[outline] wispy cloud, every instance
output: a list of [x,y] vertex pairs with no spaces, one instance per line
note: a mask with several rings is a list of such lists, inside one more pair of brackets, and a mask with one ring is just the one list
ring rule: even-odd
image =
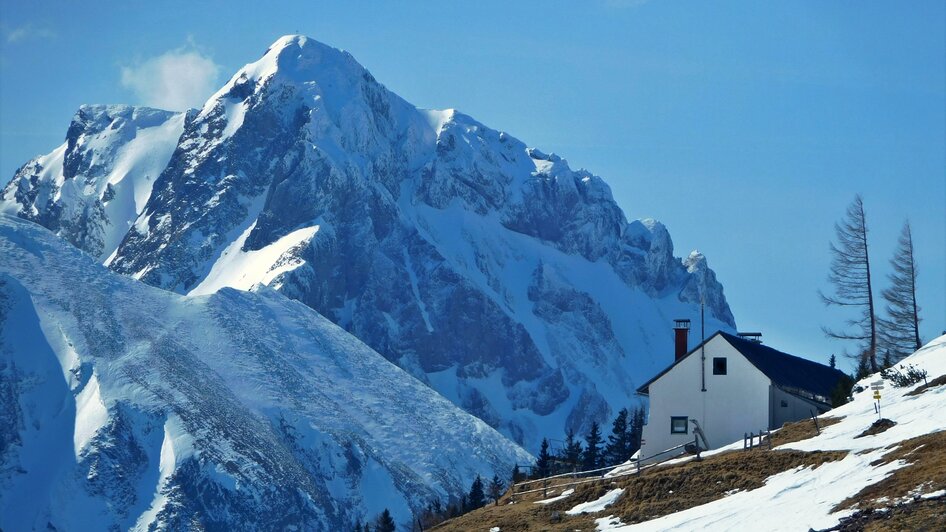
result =
[[34,39],[41,40],[49,40],[56,37],[56,33],[47,28],[33,26],[32,24],[27,24],[14,29],[5,31],[7,43],[14,43]]
[[169,110],[179,111],[198,106],[214,91],[220,68],[211,58],[194,49],[192,46],[172,50],[140,62],[133,66],[121,67],[121,84],[135,93],[142,104]]

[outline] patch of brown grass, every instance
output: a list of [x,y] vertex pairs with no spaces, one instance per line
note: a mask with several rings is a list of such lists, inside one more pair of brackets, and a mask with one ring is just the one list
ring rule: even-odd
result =
[[[572,496],[548,505],[535,503],[545,498],[542,493],[522,495],[516,495],[514,504],[508,492],[500,500],[498,505],[489,505],[439,524],[429,530],[445,531],[487,531],[493,527],[499,527],[503,532],[576,531],[595,531],[594,517],[589,516],[566,516],[565,511],[577,504]],[[559,494],[562,489],[550,489],[546,497],[550,498]]]
[[841,532],[900,532],[905,530],[916,531],[939,531],[946,530],[946,497],[932,500],[923,500],[897,505],[884,512],[871,510],[859,511],[853,515],[842,519],[839,525],[829,530]]
[[842,459],[847,453],[843,451],[821,452],[806,452],[790,450],[777,450],[762,452],[736,451],[708,457],[703,460],[652,468],[644,471],[640,476],[634,475],[605,479],[575,486],[575,493],[565,499],[547,505],[535,504],[536,500],[558,495],[563,488],[550,489],[547,493],[517,494],[512,505],[509,492],[500,499],[500,505],[483,508],[438,525],[434,530],[450,531],[485,530],[497,526],[505,532],[584,530],[594,530],[594,515],[566,516],[565,511],[580,503],[598,499],[608,491],[617,488],[626,490],[621,497],[601,515],[615,515],[628,524],[640,522],[701,505],[726,496],[728,491],[757,489],[770,476],[800,466],[819,466],[826,462]]
[[[784,424],[782,428],[772,434],[771,438],[773,447],[807,439],[817,436],[818,432],[812,419],[803,420]],[[844,417],[825,417],[823,418],[818,418],[818,424],[821,429],[835,424],[841,421]]]
[[870,427],[858,435],[853,438],[855,439],[878,434],[882,433],[896,425],[896,422],[885,418],[882,418],[872,423]]
[[881,465],[897,460],[903,460],[911,464],[895,471],[885,479],[865,487],[857,494],[844,500],[835,507],[834,511],[854,507],[863,510],[872,510],[889,506],[892,501],[912,496],[919,487],[923,492],[931,492],[946,488],[946,430],[909,439],[892,446],[893,450],[872,465]]
[[942,375],[928,382],[905,394],[907,396],[913,396],[921,394],[929,389],[937,386],[946,385],[946,375]]
[[[615,504],[608,508],[609,513],[619,516],[624,523],[630,524],[644,521],[704,504],[726,496],[727,492],[752,490],[761,487],[769,476],[801,466],[819,466],[826,462],[842,459],[847,451],[817,452],[806,452],[790,450],[775,450],[768,452],[747,452],[737,451],[709,457],[699,462],[693,461],[663,468],[656,468],[639,477],[634,476],[617,479],[617,487],[623,487],[626,491]],[[612,487],[596,485],[578,488],[571,504],[586,500],[595,500]]]

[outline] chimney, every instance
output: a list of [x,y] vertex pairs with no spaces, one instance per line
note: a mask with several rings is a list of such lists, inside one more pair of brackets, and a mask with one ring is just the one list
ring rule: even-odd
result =
[[674,319],[675,345],[675,361],[679,360],[688,353],[688,333],[690,326],[690,319]]

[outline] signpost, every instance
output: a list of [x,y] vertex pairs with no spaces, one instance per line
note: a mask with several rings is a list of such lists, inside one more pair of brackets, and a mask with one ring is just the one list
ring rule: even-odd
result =
[[884,383],[882,379],[871,383],[871,389],[873,392],[873,398],[875,401],[875,410],[878,414],[878,419],[882,419],[881,412],[881,406],[880,402],[881,396],[881,391],[884,387]]

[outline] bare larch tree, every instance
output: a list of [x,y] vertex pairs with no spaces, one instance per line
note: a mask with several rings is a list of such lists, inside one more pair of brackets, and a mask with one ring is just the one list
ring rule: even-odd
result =
[[911,227],[908,220],[904,225],[898,243],[898,247],[891,261],[892,271],[888,276],[891,285],[881,292],[887,303],[885,310],[887,318],[879,318],[880,328],[880,345],[882,350],[888,353],[893,361],[897,361],[919,349],[922,345],[919,332],[919,307],[916,300],[916,281],[918,273],[914,257]]
[[834,225],[838,244],[830,243],[832,260],[828,279],[834,287],[834,295],[827,295],[818,291],[824,303],[829,306],[856,307],[860,310],[858,317],[847,320],[845,331],[823,327],[824,333],[830,338],[858,341],[859,350],[855,356],[867,360],[872,372],[878,371],[877,356],[877,323],[872,288],[867,236],[868,232],[862,199],[859,193],[847,209],[845,218]]

